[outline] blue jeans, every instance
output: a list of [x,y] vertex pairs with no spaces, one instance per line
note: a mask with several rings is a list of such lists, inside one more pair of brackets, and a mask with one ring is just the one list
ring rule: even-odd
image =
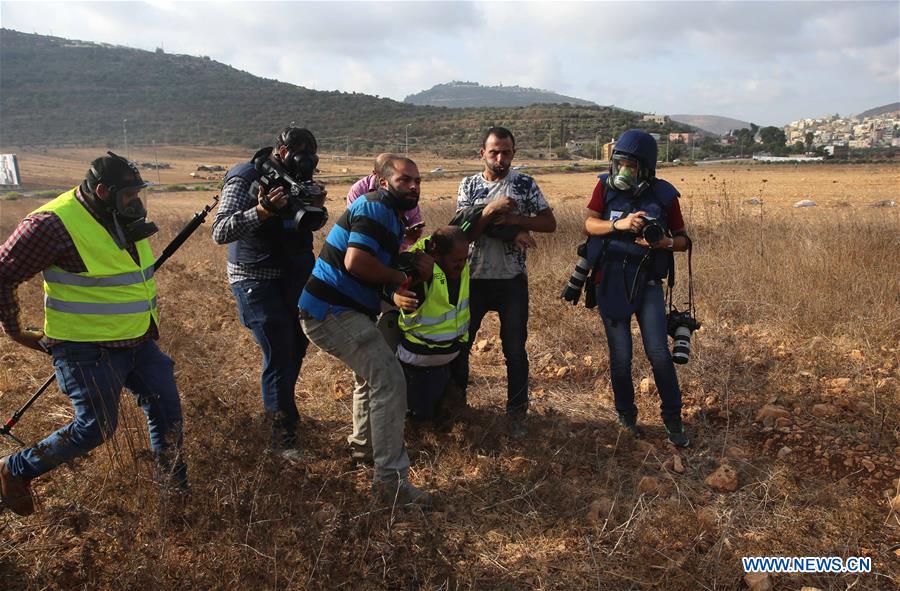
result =
[[178,456],[182,441],[182,419],[181,404],[173,372],[174,362],[159,349],[155,341],[149,340],[133,348],[105,348],[92,343],[65,342],[51,347],[58,386],[71,400],[75,413],[75,419],[33,447],[13,454],[8,461],[9,469],[14,476],[33,479],[51,470],[60,464],[84,455],[112,436],[117,426],[120,395],[123,386],[131,391],[146,416],[152,450],[166,469],[174,470],[176,483],[186,483],[186,468]]
[[261,379],[262,407],[275,418],[275,428],[282,430],[290,440],[299,421],[299,414],[294,397],[295,387],[308,346],[308,341],[300,327],[298,316],[298,300],[311,271],[314,261],[313,253],[308,253],[308,264],[300,266],[298,271],[277,279],[260,280],[248,279],[235,282],[231,286],[237,305],[240,320],[244,326],[250,329],[263,354]]
[[529,300],[527,275],[521,274],[511,279],[472,279],[470,290],[470,322],[468,342],[460,354],[451,364],[451,369],[454,379],[461,388],[465,389],[468,381],[469,371],[469,354],[476,335],[487,312],[497,310],[500,321],[500,336],[506,364],[508,382],[507,413],[525,413],[528,407],[529,362],[525,347],[527,339],[527,329],[529,310]]
[[[668,345],[666,313],[662,287],[658,280],[645,285],[642,301],[635,313],[639,326],[645,352],[650,362],[655,381],[661,400],[661,414],[664,419],[681,417],[681,394],[674,365]],[[631,370],[632,360],[632,344],[631,319],[614,321],[601,314],[605,329],[610,355],[610,372],[616,410],[623,415],[636,416],[637,408],[634,402],[634,389]]]

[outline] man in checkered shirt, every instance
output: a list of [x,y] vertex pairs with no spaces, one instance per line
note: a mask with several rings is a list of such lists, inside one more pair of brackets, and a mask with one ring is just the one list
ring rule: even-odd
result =
[[[262,400],[267,419],[271,424],[270,450],[291,461],[302,461],[305,455],[300,451],[297,433],[299,414],[294,398],[294,390],[309,342],[301,330],[298,319],[298,299],[314,265],[312,230],[296,227],[292,219],[279,215],[288,202],[280,186],[267,193],[258,181],[261,175],[250,161],[234,166],[226,175],[219,206],[212,228],[213,239],[219,244],[228,244],[228,280],[236,301],[240,320],[253,334],[263,354],[261,381]],[[312,132],[289,125],[276,138],[276,144],[269,157],[299,180],[304,176],[311,177],[318,161],[316,142]]]
[[[0,325],[7,337],[24,346],[52,354],[59,389],[71,399],[75,419],[35,445],[0,460],[0,511],[5,505],[19,515],[30,515],[35,509],[29,482],[62,464],[83,456],[113,435],[117,426],[119,400],[123,386],[133,393],[146,416],[152,449],[158,462],[158,479],[164,484],[186,489],[188,474],[180,453],[182,438],[182,411],[171,359],[157,348],[158,318],[153,256],[147,238],[156,232],[156,225],[146,222],[140,191],[146,186],[136,166],[111,152],[93,161],[84,181],[26,216],[0,248]],[[22,328],[16,287],[42,271],[44,282],[44,330]]]

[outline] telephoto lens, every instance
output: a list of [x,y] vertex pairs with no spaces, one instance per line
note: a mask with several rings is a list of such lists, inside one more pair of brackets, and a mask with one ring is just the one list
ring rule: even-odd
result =
[[679,364],[684,364],[688,363],[690,355],[690,343],[692,331],[690,327],[685,325],[678,325],[674,332],[673,339],[673,362]]
[[568,280],[564,290],[561,295],[562,299],[570,302],[573,304],[577,304],[584,286],[587,276],[590,271],[590,263],[582,256],[576,264],[575,269]]

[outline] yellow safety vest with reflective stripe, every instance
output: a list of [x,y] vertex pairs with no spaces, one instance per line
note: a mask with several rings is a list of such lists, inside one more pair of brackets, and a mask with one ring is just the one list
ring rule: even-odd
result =
[[[428,347],[429,351],[438,354],[451,347],[455,342],[467,342],[470,318],[469,301],[469,266],[467,262],[462,272],[458,297],[455,305],[450,302],[446,275],[436,262],[433,269],[433,276],[426,288],[425,298],[418,309],[413,312],[400,311],[399,326],[402,331],[404,339],[416,344]],[[410,247],[409,251],[424,250],[425,238]]]
[[154,258],[147,239],[135,243],[140,263],[136,263],[127,250],[119,248],[109,233],[76,198],[74,188],[32,212],[49,211],[55,213],[63,223],[87,269],[84,273],[70,273],[55,265],[44,270],[45,314],[44,333],[52,339],[81,342],[125,340],[140,337],[146,333],[152,320],[158,324],[156,288],[153,272]]

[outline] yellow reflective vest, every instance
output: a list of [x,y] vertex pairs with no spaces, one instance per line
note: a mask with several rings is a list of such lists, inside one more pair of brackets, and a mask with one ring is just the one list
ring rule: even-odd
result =
[[[470,318],[469,301],[469,266],[467,262],[463,270],[456,305],[450,302],[446,274],[435,262],[432,280],[426,286],[425,298],[417,310],[410,312],[400,311],[399,326],[402,332],[404,340],[420,346],[419,350],[426,346],[429,353],[438,354],[443,353],[460,343],[467,341]],[[425,238],[410,247],[409,251],[424,250]]]
[[152,320],[158,324],[156,286],[153,277],[154,258],[147,239],[135,243],[140,263],[136,263],[128,252],[117,245],[110,234],[76,198],[74,188],[32,212],[49,211],[55,213],[63,223],[87,269],[84,273],[70,273],[55,265],[43,271],[45,299],[45,314],[44,333],[52,339],[82,342],[125,340],[140,337],[146,333]]

